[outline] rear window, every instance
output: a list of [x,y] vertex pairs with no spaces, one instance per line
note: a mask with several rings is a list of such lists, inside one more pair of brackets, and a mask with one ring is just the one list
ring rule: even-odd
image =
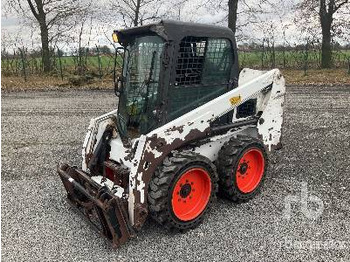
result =
[[182,39],[180,43],[176,68],[176,73],[175,86],[206,84],[219,83],[225,83],[229,80],[231,67],[233,62],[233,55],[231,43],[228,39],[222,38],[208,38],[188,36]]

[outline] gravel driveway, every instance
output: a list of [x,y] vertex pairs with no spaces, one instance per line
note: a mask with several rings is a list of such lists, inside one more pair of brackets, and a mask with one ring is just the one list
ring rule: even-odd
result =
[[[249,203],[237,205],[221,199],[216,202],[201,227],[183,234],[170,233],[149,220],[137,237],[115,251],[71,209],[65,200],[65,192],[55,169],[58,163],[80,164],[81,145],[90,119],[114,108],[117,101],[111,91],[61,91],[2,93],[2,199],[1,203],[2,257],[4,261],[159,261],[350,261],[350,87],[287,87],[287,95],[283,138],[284,148],[271,154],[267,181],[262,193]],[[292,210],[287,213],[288,205]]]

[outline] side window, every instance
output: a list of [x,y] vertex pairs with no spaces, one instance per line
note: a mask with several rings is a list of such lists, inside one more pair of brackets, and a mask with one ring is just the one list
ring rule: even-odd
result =
[[182,39],[179,50],[176,71],[176,76],[175,85],[187,85],[200,84],[201,81],[206,50],[207,40],[206,38],[188,36]]
[[203,84],[210,83],[227,83],[230,77],[231,68],[233,63],[233,55],[230,41],[226,39],[208,39],[204,65],[203,76],[202,80]]

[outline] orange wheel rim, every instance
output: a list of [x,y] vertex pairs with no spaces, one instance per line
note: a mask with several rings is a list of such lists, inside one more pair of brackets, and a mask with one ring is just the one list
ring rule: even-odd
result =
[[236,180],[237,186],[240,191],[244,193],[249,193],[255,190],[261,181],[264,172],[265,164],[263,153],[258,148],[253,148],[244,153],[239,161],[238,166],[236,170]]
[[206,207],[209,201],[211,194],[211,181],[210,177],[208,173],[205,169],[199,168],[191,168],[181,175],[175,185],[172,194],[172,206],[173,212],[177,218],[183,221],[188,221],[194,219],[200,215]]

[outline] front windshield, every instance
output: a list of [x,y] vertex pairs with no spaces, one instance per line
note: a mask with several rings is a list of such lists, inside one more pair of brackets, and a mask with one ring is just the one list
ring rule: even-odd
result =
[[156,106],[159,82],[160,64],[160,58],[162,53],[164,42],[159,36],[142,36],[134,39],[126,48],[123,72],[124,86],[119,102],[118,119],[119,131],[125,136],[133,138],[146,133],[153,129],[157,123],[157,113]]

